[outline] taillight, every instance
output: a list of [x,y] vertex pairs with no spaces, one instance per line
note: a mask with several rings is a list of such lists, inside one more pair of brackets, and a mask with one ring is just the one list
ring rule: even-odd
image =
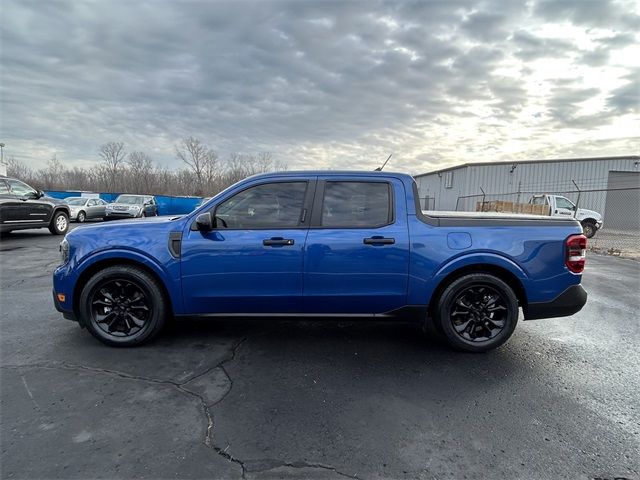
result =
[[565,264],[570,271],[574,273],[582,273],[585,267],[587,239],[584,235],[580,234],[578,235],[573,235],[568,237],[565,242],[566,250],[566,255]]

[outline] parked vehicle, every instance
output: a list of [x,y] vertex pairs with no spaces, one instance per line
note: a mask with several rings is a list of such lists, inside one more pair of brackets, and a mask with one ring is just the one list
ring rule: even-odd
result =
[[572,216],[582,224],[584,235],[588,238],[592,238],[603,225],[603,218],[600,213],[590,210],[581,208],[577,208],[575,204],[565,197],[557,195],[552,195],[544,194],[542,195],[535,195],[530,199],[530,203],[536,205],[545,205],[549,207],[549,213],[551,216],[564,217]]
[[70,220],[82,223],[89,219],[103,219],[106,215],[106,208],[107,202],[99,198],[75,197],[68,197],[63,200],[69,206],[70,212]]
[[106,205],[106,219],[131,218],[138,218],[158,215],[157,203],[155,197],[151,196],[143,195],[124,194],[117,197],[116,201]]
[[195,208],[196,209],[200,207],[209,201],[213,197],[204,197],[198,202]]
[[0,232],[7,233],[14,230],[40,228],[48,228],[52,234],[62,235],[68,231],[70,210],[62,201],[48,197],[41,191],[33,188],[17,179],[0,176]]
[[253,176],[220,193],[201,208],[185,216],[151,221],[88,226],[71,232],[61,244],[62,263],[53,274],[55,306],[67,318],[76,320],[103,343],[115,346],[134,346],[149,340],[160,331],[168,317],[249,315],[268,316],[356,316],[413,319],[445,338],[453,347],[468,351],[485,351],[503,344],[515,329],[520,307],[526,320],[571,315],[583,308],[587,295],[580,284],[585,262],[586,239],[577,220],[566,218],[462,212],[424,214],[420,209],[416,183],[409,175],[378,172],[288,172]]

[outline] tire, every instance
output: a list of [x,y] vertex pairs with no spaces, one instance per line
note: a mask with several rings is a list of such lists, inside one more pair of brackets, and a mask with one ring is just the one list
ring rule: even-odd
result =
[[[125,265],[116,265],[97,272],[92,276],[82,289],[79,301],[80,321],[95,338],[107,345],[117,347],[134,347],[150,341],[162,330],[169,312],[168,304],[160,284],[153,276],[138,267]],[[142,299],[138,298],[142,293]]]
[[84,211],[80,211],[77,216],[77,222],[80,223],[84,223],[86,220],[86,215]]
[[583,230],[583,234],[588,238],[592,238],[595,235],[597,230],[596,226],[593,222],[589,221],[586,221],[582,223]]
[[463,276],[453,281],[444,291],[438,300],[436,315],[436,320],[449,345],[455,349],[470,352],[484,352],[498,347],[508,340],[512,334],[516,326],[518,318],[518,302],[514,291],[502,280],[492,275],[483,273],[476,273]]
[[52,234],[57,235],[63,235],[67,233],[69,229],[69,217],[65,212],[60,210],[55,212],[49,226],[49,230]]

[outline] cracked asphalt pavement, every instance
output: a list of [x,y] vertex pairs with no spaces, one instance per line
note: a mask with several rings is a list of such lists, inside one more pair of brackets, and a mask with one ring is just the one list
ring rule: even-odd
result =
[[0,323],[1,345],[0,478],[318,478],[400,479],[467,478],[640,478],[640,331],[638,317],[640,262],[590,254],[583,282],[590,298],[582,313],[569,318],[521,322],[507,345],[487,354],[459,354],[423,338],[415,326],[391,323],[206,320],[175,323],[153,344],[131,350],[104,347],[74,323],[63,319],[54,309],[51,297],[51,273],[58,261],[58,238],[45,231],[15,232],[0,241]]

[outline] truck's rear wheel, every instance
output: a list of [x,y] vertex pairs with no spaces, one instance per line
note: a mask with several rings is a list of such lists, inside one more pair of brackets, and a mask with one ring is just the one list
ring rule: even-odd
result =
[[592,238],[595,234],[597,230],[596,226],[593,222],[587,221],[586,221],[582,223],[583,233],[587,238]]
[[481,273],[473,273],[461,277],[455,280],[447,287],[439,298],[436,315],[436,319],[449,344],[454,348],[470,352],[483,352],[500,346],[510,337],[514,330],[518,319],[518,303],[515,293],[506,283],[493,275]]
[[148,341],[158,334],[164,325],[168,310],[167,303],[161,287],[155,278],[140,268],[124,265],[116,265],[97,272],[87,283],[82,290],[79,302],[80,312],[83,323],[92,335],[107,345],[125,347],[136,346]]

